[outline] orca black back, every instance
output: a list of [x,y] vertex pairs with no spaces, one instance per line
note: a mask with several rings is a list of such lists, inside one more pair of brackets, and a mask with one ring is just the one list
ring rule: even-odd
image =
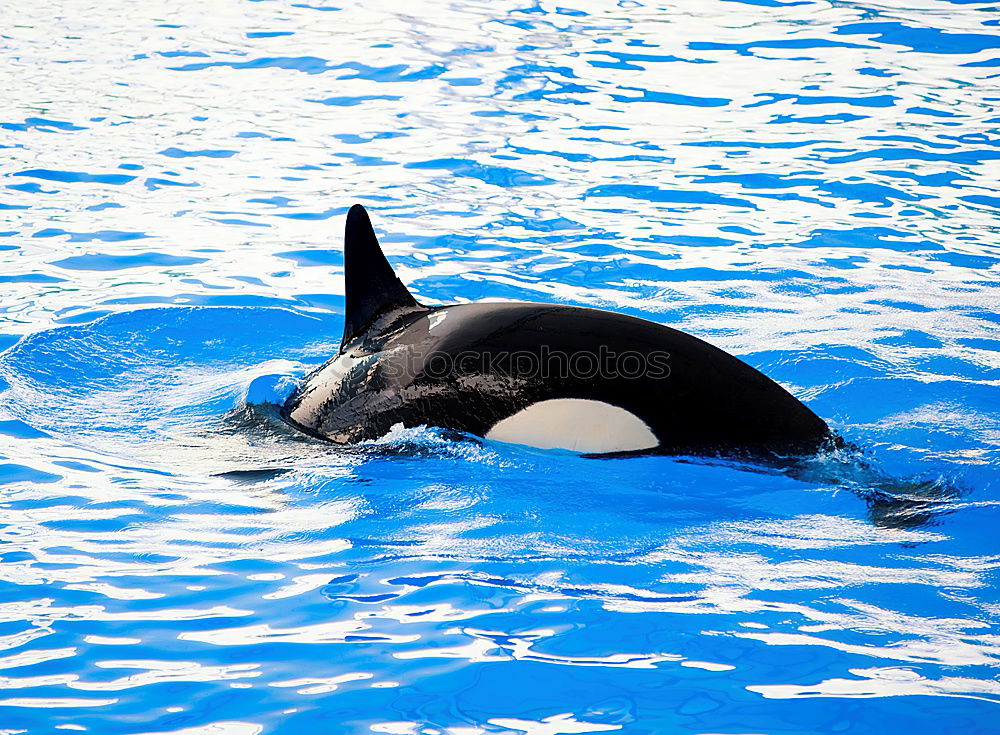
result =
[[428,425],[504,441],[593,453],[649,451],[684,454],[814,450],[831,437],[827,424],[777,383],[733,356],[689,334],[639,318],[587,308],[529,303],[476,303],[429,308],[419,304],[390,269],[364,210],[357,204],[349,213],[345,241],[346,316],[344,340],[337,355],[309,376],[286,403],[282,414],[303,431],[342,444],[378,438],[395,426]]

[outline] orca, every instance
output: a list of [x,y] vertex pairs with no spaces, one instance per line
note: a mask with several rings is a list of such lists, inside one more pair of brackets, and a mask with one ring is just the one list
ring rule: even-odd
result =
[[356,203],[347,214],[344,245],[345,327],[338,353],[304,379],[281,408],[283,418],[301,431],[340,445],[381,438],[394,427],[429,426],[503,442],[596,455],[654,453],[696,455],[765,452],[814,452],[833,437],[825,422],[778,384],[732,355],[682,331],[631,316],[575,306],[521,302],[471,303],[432,307],[417,302],[386,261],[365,208]]

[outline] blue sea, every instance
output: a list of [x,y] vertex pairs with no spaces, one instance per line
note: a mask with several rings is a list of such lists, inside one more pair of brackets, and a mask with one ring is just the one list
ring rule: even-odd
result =
[[[43,0],[5,4],[0,37],[0,734],[187,735],[450,735],[595,733],[713,735],[986,735],[1000,730],[1000,6],[978,0],[377,1],[215,0],[159,2]],[[336,351],[343,326],[342,234],[345,211],[356,201],[368,207],[391,264],[423,304],[510,299],[571,304],[631,314],[686,331],[731,352],[789,388],[846,439],[844,448],[770,464],[690,457],[602,459],[447,436],[431,427],[395,430],[380,440],[341,449],[294,432],[276,414],[297,380]]]

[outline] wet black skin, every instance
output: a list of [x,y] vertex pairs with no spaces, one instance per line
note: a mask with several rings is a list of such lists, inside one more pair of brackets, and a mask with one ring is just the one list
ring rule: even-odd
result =
[[659,440],[661,453],[743,453],[761,450],[804,452],[815,450],[831,438],[825,423],[779,385],[745,363],[693,336],[646,320],[592,309],[529,303],[480,303],[428,308],[417,303],[386,261],[365,209],[355,204],[347,214],[344,250],[345,290],[345,330],[339,354],[308,377],[282,408],[282,417],[304,432],[341,444],[379,438],[397,424],[410,428],[425,425],[483,436],[498,422],[535,403],[552,399],[589,399],[621,407],[641,419]]
[[[624,408],[644,421],[660,441],[659,453],[727,453],[733,451],[776,450],[810,451],[820,446],[830,435],[825,423],[778,384],[738,359],[701,340],[674,329],[629,316],[577,307],[523,303],[457,305],[397,314],[346,347],[343,355],[355,362],[329,394],[320,411],[306,423],[293,422],[306,432],[341,443],[378,438],[399,422],[408,427],[429,425],[482,436],[496,423],[538,401],[559,398],[593,399]],[[595,365],[603,345],[605,354],[644,356],[650,363],[633,378],[638,357],[623,365],[627,376],[593,377],[562,368],[568,361],[552,355],[594,355],[595,361],[577,358],[577,366]],[[284,413],[287,418],[307,393],[319,368],[287,402]],[[547,359],[548,374],[539,369]]]

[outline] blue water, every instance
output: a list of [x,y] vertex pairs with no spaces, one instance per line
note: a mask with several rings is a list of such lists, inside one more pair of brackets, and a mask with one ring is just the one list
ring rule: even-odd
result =
[[[1000,734],[1000,317],[1000,23],[994,2],[932,0],[884,3],[771,0],[600,3],[242,1],[143,3],[40,0],[3,9],[0,216],[0,733],[233,735],[555,733],[803,734]],[[402,431],[363,446],[340,450],[288,431],[274,411],[295,380],[334,351],[343,327],[340,234],[350,204],[366,204],[398,273],[425,304],[505,298],[610,308],[680,328],[729,350],[790,388],[855,447],[775,467],[664,457],[601,461],[499,444],[451,441],[430,428]]]

